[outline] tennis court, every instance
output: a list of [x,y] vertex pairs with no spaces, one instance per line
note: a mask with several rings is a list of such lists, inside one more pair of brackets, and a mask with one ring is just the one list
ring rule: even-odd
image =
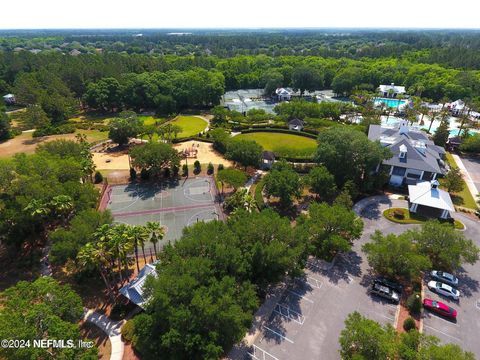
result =
[[[105,199],[106,208],[112,212],[115,222],[133,225],[142,225],[149,221],[156,221],[166,228],[165,236],[161,244],[157,245],[158,250],[168,242],[180,238],[184,227],[189,226],[199,221],[209,221],[224,218],[220,207],[216,201],[217,193],[215,182],[212,177],[198,177],[184,180],[175,180],[158,183],[148,183],[121,185],[112,186],[106,190]],[[151,243],[146,248],[154,248]]]

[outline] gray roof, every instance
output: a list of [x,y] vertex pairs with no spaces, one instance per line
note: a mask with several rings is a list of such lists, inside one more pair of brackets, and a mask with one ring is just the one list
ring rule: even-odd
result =
[[297,126],[304,126],[304,121],[301,120],[297,118],[295,118],[290,120],[289,120],[288,124],[290,125]]
[[270,151],[264,151],[262,154],[263,159],[271,161],[274,161],[275,160],[275,156],[274,152]]
[[[445,150],[432,142],[424,132],[411,129],[406,133],[400,134],[398,127],[383,127],[380,125],[370,125],[368,138],[373,141],[379,141],[390,149],[393,155],[390,159],[383,161],[383,164],[406,168],[443,174],[444,172],[441,166],[441,155],[445,154]],[[416,142],[420,142],[425,144],[425,149],[424,153],[416,149]],[[407,152],[405,158],[400,158],[400,146],[405,145]]]
[[137,305],[142,308],[144,308],[144,305],[147,299],[145,299],[143,294],[144,290],[144,285],[148,275],[156,276],[157,274],[155,266],[156,262],[148,264],[140,270],[139,274],[130,282],[126,285],[120,289],[120,293]]

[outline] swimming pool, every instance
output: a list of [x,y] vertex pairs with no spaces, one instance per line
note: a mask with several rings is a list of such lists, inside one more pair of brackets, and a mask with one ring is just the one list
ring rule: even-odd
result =
[[385,98],[375,98],[374,102],[376,106],[383,104],[391,108],[396,108],[402,106],[406,103],[406,100],[397,99]]

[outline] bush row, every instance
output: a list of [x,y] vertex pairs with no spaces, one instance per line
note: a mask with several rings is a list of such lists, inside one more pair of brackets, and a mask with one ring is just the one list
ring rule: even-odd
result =
[[241,131],[242,135],[244,133],[263,132],[282,133],[302,136],[314,139],[316,140],[317,138],[318,132],[315,134],[304,131],[299,131],[289,130],[287,126],[287,128],[277,128],[265,127],[261,128],[259,127],[257,128],[249,128]]
[[34,138],[39,137],[51,135],[66,134],[75,132],[76,128],[73,124],[65,124],[53,127],[51,126],[35,130],[32,135]]

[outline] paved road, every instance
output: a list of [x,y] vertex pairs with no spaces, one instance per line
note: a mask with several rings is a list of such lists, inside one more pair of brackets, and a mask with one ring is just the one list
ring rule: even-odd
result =
[[474,184],[478,193],[480,190],[480,158],[472,157],[461,157],[461,160],[468,173]]

